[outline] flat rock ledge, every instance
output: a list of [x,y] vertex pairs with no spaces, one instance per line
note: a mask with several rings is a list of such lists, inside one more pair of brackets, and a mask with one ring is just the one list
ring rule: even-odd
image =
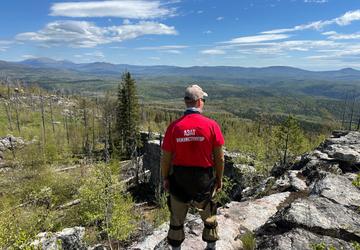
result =
[[[290,196],[290,192],[285,192],[276,194],[275,194],[255,200],[251,200],[243,202],[230,202],[226,207],[218,209],[217,219],[219,226],[219,233],[220,239],[217,243],[217,249],[225,250],[242,249],[243,247],[240,238],[247,231],[253,231],[257,228],[265,224],[268,219],[275,214],[282,203]],[[185,224],[186,239],[182,245],[182,250],[195,250],[204,249],[206,244],[201,239],[203,226],[200,217],[197,215],[188,214],[187,220]],[[168,249],[166,239],[168,228],[168,223],[165,223],[156,230],[148,237],[143,241],[135,244],[129,249],[136,250]]]

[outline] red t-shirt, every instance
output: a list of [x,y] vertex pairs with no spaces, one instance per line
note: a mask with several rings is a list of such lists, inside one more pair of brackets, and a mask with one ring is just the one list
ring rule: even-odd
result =
[[173,165],[188,166],[210,167],[214,165],[212,154],[214,147],[222,146],[224,143],[224,139],[219,126],[215,121],[202,115],[197,113],[196,113],[186,115],[171,123],[167,129],[163,142],[162,147],[163,150],[173,153],[172,161]]

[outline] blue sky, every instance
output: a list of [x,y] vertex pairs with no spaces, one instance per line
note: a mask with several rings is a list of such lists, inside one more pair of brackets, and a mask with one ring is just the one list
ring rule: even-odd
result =
[[260,67],[278,65],[291,66],[314,70],[337,69],[347,67],[360,68],[360,0],[119,0],[95,1],[9,0],[3,0],[0,4],[0,60],[17,61],[35,57],[48,57],[60,60],[70,60],[76,62],[86,62],[101,61],[142,65],[211,66],[220,65],[254,67]]

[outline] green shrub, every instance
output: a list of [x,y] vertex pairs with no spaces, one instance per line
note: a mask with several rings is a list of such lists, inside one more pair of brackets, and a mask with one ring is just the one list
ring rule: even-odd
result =
[[328,246],[323,242],[315,244],[313,244],[311,245],[312,249],[313,250],[335,250],[337,249],[333,246],[332,245]]
[[78,210],[78,215],[82,224],[89,225],[98,225],[98,228],[101,232],[104,228],[113,239],[120,240],[125,240],[133,233],[136,227],[136,217],[133,210],[133,202],[129,196],[122,194],[122,189],[117,179],[117,175],[113,176],[112,174],[112,170],[108,165],[100,164],[95,167],[94,175],[85,181],[79,191],[79,197],[81,200],[80,206]]
[[353,180],[352,184],[356,187],[360,188],[360,173],[358,173],[356,178],[357,179]]
[[231,201],[231,191],[235,184],[231,179],[225,176],[223,178],[223,185],[222,189],[218,192],[216,194],[214,200],[222,206]]
[[352,242],[352,247],[353,245],[354,250],[360,250],[360,243],[358,242]]
[[154,212],[153,223],[155,228],[156,227],[160,225],[169,220],[170,216],[170,212],[167,205],[167,195],[168,194],[164,193],[158,196],[160,197],[157,199],[158,207]]
[[254,250],[256,246],[256,239],[253,233],[249,231],[248,231],[243,235],[241,236],[241,240],[243,244],[243,249],[246,250]]
[[48,212],[50,211],[43,208],[39,208],[29,207],[30,208],[14,209],[8,210],[3,212],[0,218],[0,249],[31,249],[29,245],[37,234],[43,231],[48,231],[52,230],[52,215]]

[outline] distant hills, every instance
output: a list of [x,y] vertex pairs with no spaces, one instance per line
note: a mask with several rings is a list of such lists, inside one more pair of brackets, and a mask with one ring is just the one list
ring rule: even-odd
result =
[[302,96],[312,96],[341,99],[351,96],[355,98],[360,98],[360,71],[350,68],[332,71],[310,71],[292,67],[278,66],[259,68],[254,67],[206,66],[180,67],[163,65],[149,66],[144,66],[124,64],[113,64],[104,62],[82,63],[76,63],[64,60],[60,61],[47,58],[36,58],[17,62],[0,61],[0,77],[8,77],[21,80],[30,84],[34,83],[48,89],[60,89],[83,93],[96,93],[114,89],[120,81],[122,73],[127,70],[132,73],[140,88],[140,95],[155,99],[166,99],[175,97],[187,83],[195,82],[205,86],[208,91],[217,98],[238,97],[246,97],[250,94],[259,97],[279,95],[287,97],[291,95]]
[[82,63],[76,63],[69,61],[59,61],[48,58],[34,58],[15,63],[11,62],[0,62],[0,72],[4,67],[9,68],[14,67],[15,69],[22,66],[39,69],[51,69],[64,70],[92,75],[103,76],[117,77],[126,70],[137,76],[147,76],[151,77],[164,76],[173,76],[184,77],[218,79],[250,79],[273,80],[277,79],[300,80],[307,80],[344,81],[360,81],[360,71],[350,68],[333,71],[311,71],[303,70],[298,68],[282,66],[274,66],[261,68],[249,67],[211,66],[204,66],[182,67],[161,65],[153,66],[142,66],[123,64],[113,64],[104,62]]

